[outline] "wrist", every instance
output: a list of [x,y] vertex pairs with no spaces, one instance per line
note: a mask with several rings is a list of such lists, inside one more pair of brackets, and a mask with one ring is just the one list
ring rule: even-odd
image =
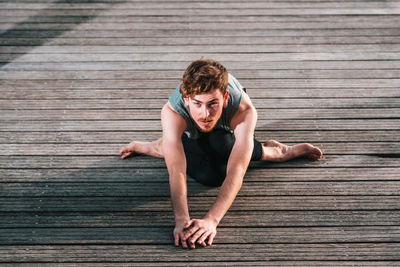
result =
[[188,216],[183,216],[181,217],[175,217],[175,223],[178,224],[185,223],[189,221],[190,221],[190,217]]
[[216,226],[218,226],[218,225],[220,221],[220,220],[213,216],[209,214],[208,214],[202,219],[207,220],[211,222]]

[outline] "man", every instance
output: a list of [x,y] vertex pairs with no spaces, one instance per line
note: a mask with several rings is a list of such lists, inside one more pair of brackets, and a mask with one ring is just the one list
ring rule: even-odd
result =
[[[233,202],[242,185],[243,179],[250,161],[255,160],[282,162],[299,157],[306,157],[317,160],[323,156],[321,150],[309,144],[304,143],[292,146],[287,146],[271,139],[263,144],[254,139],[254,134],[257,118],[257,113],[244,89],[236,79],[217,61],[200,59],[191,63],[184,73],[182,82],[176,89],[162,109],[161,116],[163,134],[161,138],[152,142],[133,142],[121,149],[120,154],[123,159],[133,154],[144,154],[165,159],[169,174],[170,189],[175,219],[174,240],[176,247],[181,244],[183,248],[195,248],[196,243],[202,246],[211,245],[216,234],[217,226]],[[202,184],[213,186],[221,186],[215,202],[203,219],[190,219],[187,200],[186,173]]]

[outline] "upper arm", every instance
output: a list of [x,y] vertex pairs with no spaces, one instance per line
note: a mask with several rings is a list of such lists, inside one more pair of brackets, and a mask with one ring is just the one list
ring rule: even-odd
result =
[[242,100],[237,111],[232,119],[231,123],[231,127],[234,131],[235,137],[238,140],[248,139],[253,140],[254,132],[257,120],[257,113],[248,95],[244,92]]
[[176,112],[175,112],[168,102],[162,109],[161,116],[163,136],[162,137],[162,147],[165,160],[170,176],[176,172],[186,174],[186,160],[185,156],[182,142],[181,137],[183,133],[186,128],[186,123],[184,119]]

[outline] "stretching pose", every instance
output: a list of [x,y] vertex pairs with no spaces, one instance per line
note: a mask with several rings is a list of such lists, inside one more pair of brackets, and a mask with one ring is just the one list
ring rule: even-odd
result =
[[[320,149],[306,143],[288,146],[274,140],[270,140],[262,144],[254,138],[254,134],[257,118],[256,110],[241,84],[217,61],[200,59],[191,63],[183,75],[182,83],[178,86],[162,109],[161,115],[162,127],[162,138],[152,142],[132,142],[120,150],[120,155],[123,159],[133,154],[144,154],[165,159],[169,174],[170,190],[175,219],[174,239],[176,247],[181,244],[183,248],[195,248],[196,243],[202,246],[211,245],[216,234],[217,226],[232,204],[241,187],[250,161],[261,161],[283,162],[300,157],[305,157],[317,160],[323,156]],[[221,186],[215,202],[203,219],[190,219],[187,201],[187,194],[186,173],[202,184],[213,186]]]

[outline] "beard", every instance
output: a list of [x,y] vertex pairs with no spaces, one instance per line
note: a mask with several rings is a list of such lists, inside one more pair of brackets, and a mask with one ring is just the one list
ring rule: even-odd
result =
[[205,119],[199,119],[196,123],[200,131],[204,133],[208,133],[212,131],[213,131],[217,124],[215,119],[213,118],[207,118]]

